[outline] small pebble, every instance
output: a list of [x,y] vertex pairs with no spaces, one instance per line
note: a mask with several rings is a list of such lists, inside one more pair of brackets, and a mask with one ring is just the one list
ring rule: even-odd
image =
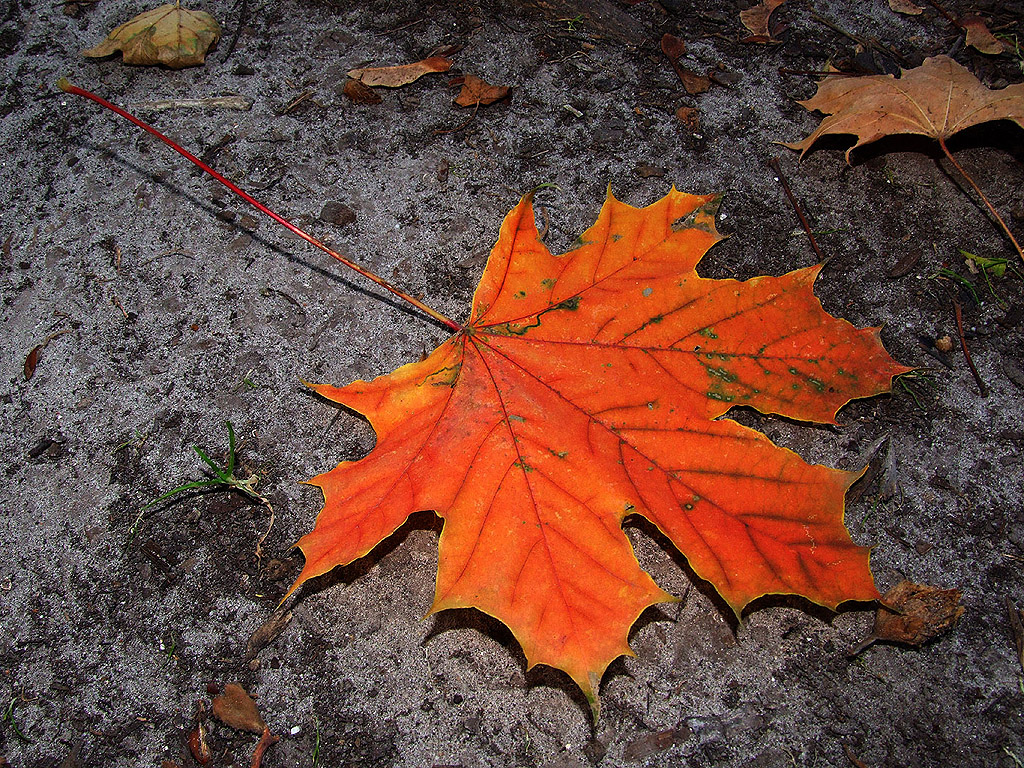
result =
[[292,737],[296,736],[300,734],[302,730],[301,726],[296,725],[291,727],[289,732]]

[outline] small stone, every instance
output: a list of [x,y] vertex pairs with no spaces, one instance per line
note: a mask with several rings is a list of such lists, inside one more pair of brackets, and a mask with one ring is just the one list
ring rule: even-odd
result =
[[357,217],[355,212],[347,206],[339,202],[333,201],[328,201],[323,207],[319,215],[320,220],[341,227],[355,222]]

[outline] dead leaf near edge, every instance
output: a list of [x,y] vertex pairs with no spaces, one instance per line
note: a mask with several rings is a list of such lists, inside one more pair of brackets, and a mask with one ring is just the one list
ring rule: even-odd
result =
[[169,3],[139,15],[114,29],[101,44],[81,52],[84,56],[92,58],[106,57],[121,50],[124,63],[132,65],[163,65],[173,69],[203,65],[207,51],[220,39],[221,29],[216,20],[207,12],[187,10],[174,3]]
[[815,131],[801,141],[782,145],[801,152],[801,158],[821,136],[836,134],[849,134],[857,137],[856,143],[846,151],[847,163],[854,149],[891,135],[912,134],[943,140],[968,127],[995,120],[1010,120],[1024,128],[1024,84],[1011,85],[999,90],[988,89],[969,71],[947,56],[927,58],[920,67],[903,71],[898,80],[891,75],[875,75],[863,77],[828,77],[819,83],[817,93],[810,99],[798,102],[810,111],[819,111],[827,115]]
[[411,64],[383,67],[355,69],[348,71],[348,76],[366,86],[372,87],[376,86],[394,88],[412,83],[424,75],[449,71],[451,64],[450,59],[436,55]]
[[510,87],[492,85],[477,76],[469,74],[464,76],[461,90],[455,101],[458,105],[466,107],[487,106],[508,97],[511,91]]

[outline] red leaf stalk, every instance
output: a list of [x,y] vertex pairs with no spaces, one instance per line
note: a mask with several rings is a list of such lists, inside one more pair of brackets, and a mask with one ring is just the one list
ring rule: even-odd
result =
[[57,84],[62,91],[87,98],[108,109],[153,135],[257,209],[301,238],[351,269],[369,279],[381,287],[415,307],[451,330],[458,332],[463,330],[463,326],[429,307],[421,301],[395,287],[382,278],[374,274],[350,259],[336,252],[314,237],[296,226],[257,200],[211,167],[150,125],[123,109],[88,91],[73,85],[62,77]]

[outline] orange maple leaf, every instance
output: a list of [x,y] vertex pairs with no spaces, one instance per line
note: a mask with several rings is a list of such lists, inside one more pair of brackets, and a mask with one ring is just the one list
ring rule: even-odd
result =
[[843,524],[844,492],[859,475],[808,463],[752,429],[718,418],[737,404],[802,420],[834,423],[835,411],[851,399],[888,391],[893,376],[906,371],[884,352],[876,328],[858,329],[825,313],[811,289],[819,267],[745,281],[704,279],[695,273],[697,262],[719,238],[713,222],[719,198],[672,192],[643,210],[609,198],[577,249],[556,257],[539,240],[529,195],[506,217],[475,296],[469,323],[425,359],[368,382],[358,381],[341,388],[314,384],[315,391],[366,416],[377,433],[378,444],[364,460],[347,461],[309,481],[323,490],[326,503],[313,531],[298,541],[307,563],[292,588],[366,554],[418,510],[433,510],[444,519],[433,611],[472,606],[506,623],[521,645],[530,666],[541,663],[564,670],[583,690],[596,713],[598,684],[609,662],[630,651],[626,633],[646,606],[673,599],[641,569],[620,524],[630,513],[645,516],[673,541],[699,576],[711,582],[736,613],[763,594],[795,594],[832,609],[842,601],[877,599],[866,548],[854,544]]

